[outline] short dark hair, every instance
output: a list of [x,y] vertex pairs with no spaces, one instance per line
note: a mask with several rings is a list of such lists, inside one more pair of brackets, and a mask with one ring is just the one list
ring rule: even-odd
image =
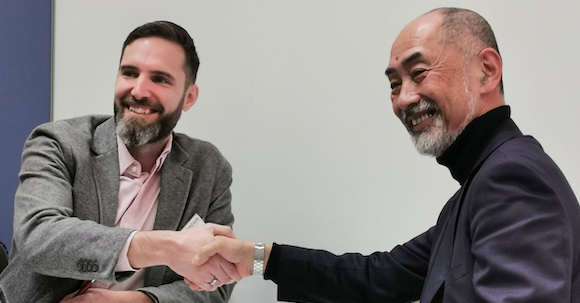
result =
[[185,55],[185,60],[184,69],[186,76],[186,86],[195,83],[200,62],[196,50],[193,39],[191,37],[184,28],[174,23],[167,21],[154,21],[138,27],[130,33],[123,44],[121,57],[122,59],[126,47],[134,41],[141,38],[152,37],[158,37],[178,44],[183,48]]
[[[461,8],[444,7],[435,9],[429,12],[438,12],[444,17],[441,26],[441,32],[446,42],[453,42],[461,48],[467,53],[481,50],[476,46],[490,47],[497,51],[500,55],[496,39],[493,30],[487,21],[480,15],[470,10]],[[500,94],[504,92],[503,83],[503,76],[499,83]]]

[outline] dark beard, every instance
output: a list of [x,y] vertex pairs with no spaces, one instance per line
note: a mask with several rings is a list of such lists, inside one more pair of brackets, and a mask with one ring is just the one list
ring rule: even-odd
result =
[[[133,96],[129,95],[120,100],[120,109],[116,102],[114,104],[114,109],[116,125],[116,131],[118,135],[127,147],[137,147],[157,142],[168,137],[176,125],[180,117],[184,98],[181,99],[179,105],[174,112],[164,113],[163,108],[157,108],[148,104],[148,100],[144,99],[140,100],[136,100]],[[159,118],[151,124],[144,123],[141,119],[124,116],[124,110],[131,104],[145,105],[153,107],[159,113]]]

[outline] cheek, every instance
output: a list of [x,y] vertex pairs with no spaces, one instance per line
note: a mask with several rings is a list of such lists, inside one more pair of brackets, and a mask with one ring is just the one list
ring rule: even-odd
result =
[[391,104],[393,113],[398,117],[400,117],[401,111],[399,107],[397,105],[397,101],[395,97],[394,99],[392,95],[391,97]]
[[115,93],[115,97],[118,98],[125,96],[129,91],[130,93],[131,88],[130,84],[125,80],[121,78],[119,78],[115,84],[114,93]]

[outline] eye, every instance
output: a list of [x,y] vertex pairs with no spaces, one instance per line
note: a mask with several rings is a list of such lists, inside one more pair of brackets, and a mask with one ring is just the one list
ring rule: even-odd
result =
[[411,72],[411,77],[413,81],[418,82],[422,81],[425,78],[427,70],[428,69],[418,68]]
[[154,76],[150,79],[155,83],[161,83],[168,84],[170,83],[166,77],[161,76],[157,75],[158,76]]
[[401,83],[399,82],[394,81],[390,83],[391,89],[391,94],[394,95],[398,95],[400,91],[400,89]]
[[138,76],[138,73],[136,71],[130,70],[124,70],[121,72],[122,76],[130,78],[134,78]]

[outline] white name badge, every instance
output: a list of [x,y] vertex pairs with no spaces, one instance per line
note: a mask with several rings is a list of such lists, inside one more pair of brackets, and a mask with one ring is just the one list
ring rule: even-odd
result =
[[196,213],[187,223],[182,229],[182,231],[187,230],[193,227],[200,226],[204,224],[206,224],[205,223],[201,217]]

